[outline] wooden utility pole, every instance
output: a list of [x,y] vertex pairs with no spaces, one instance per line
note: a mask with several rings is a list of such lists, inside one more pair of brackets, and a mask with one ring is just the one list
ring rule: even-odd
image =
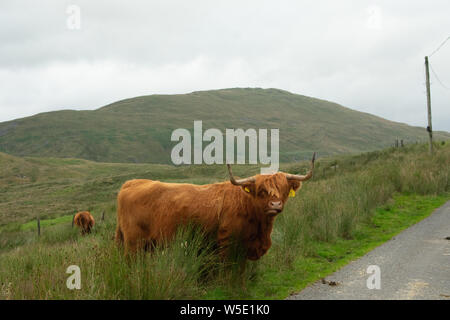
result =
[[427,99],[428,120],[428,125],[427,130],[429,134],[429,150],[431,156],[433,152],[432,137],[432,128],[431,107],[431,97],[430,86],[429,67],[428,56],[425,56],[426,79]]

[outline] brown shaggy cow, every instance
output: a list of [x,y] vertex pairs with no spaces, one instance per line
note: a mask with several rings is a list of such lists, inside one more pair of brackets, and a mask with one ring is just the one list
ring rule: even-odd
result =
[[247,259],[256,260],[263,256],[271,246],[271,234],[275,217],[282,212],[290,194],[292,197],[301,186],[302,182],[311,178],[314,165],[315,153],[311,163],[311,169],[307,175],[294,175],[280,172],[269,175],[258,175],[245,179],[235,180],[229,165],[230,182],[226,182],[203,185],[198,185],[179,183],[165,183],[157,181],[138,179],[125,182],[118,195],[116,241],[125,245],[126,252],[133,252],[150,244],[172,237],[179,225],[189,223],[199,224],[207,232],[218,232],[214,234],[222,255],[226,255],[226,249],[233,237],[237,236],[247,253]]
[[92,215],[87,211],[83,211],[76,214],[74,218],[74,224],[80,228],[83,235],[90,232],[95,223],[95,221]]

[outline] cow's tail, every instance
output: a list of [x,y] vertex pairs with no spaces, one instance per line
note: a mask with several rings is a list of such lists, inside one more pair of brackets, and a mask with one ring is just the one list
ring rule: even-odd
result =
[[122,230],[121,230],[119,225],[117,225],[115,236],[115,240],[118,245],[121,245],[123,242],[124,241],[123,234]]

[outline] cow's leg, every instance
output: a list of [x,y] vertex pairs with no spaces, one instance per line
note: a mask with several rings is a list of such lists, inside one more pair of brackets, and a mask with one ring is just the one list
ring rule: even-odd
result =
[[119,225],[117,225],[116,229],[115,238],[116,244],[121,245],[119,244],[123,244],[124,240],[124,237],[121,229]]
[[127,255],[131,254],[135,254],[137,252],[138,246],[138,241],[135,239],[129,239],[125,238],[125,254]]
[[260,236],[255,239],[256,240],[250,241],[248,243],[248,259],[253,260],[257,260],[264,255],[265,255],[271,246],[271,240],[270,235],[263,235],[265,236]]
[[228,230],[223,228],[219,228],[218,232],[217,239],[219,254],[222,260],[226,260],[228,256],[230,243],[231,238],[231,234]]
[[228,229],[219,229],[217,239],[219,254],[222,260],[225,261],[230,258],[234,260],[233,261],[241,263],[241,257],[245,262],[245,255],[242,241],[239,234],[235,232],[228,231]]
[[133,232],[128,234],[126,233],[124,234],[125,252],[127,254],[131,253],[133,254],[137,252],[137,251],[145,248],[146,240],[146,236],[143,232],[136,228]]
[[144,241],[144,245],[143,247],[146,252],[152,252],[156,246],[156,241],[153,239],[149,238]]

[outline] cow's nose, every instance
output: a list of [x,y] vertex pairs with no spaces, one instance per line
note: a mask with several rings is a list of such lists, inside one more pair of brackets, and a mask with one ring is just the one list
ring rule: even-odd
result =
[[282,207],[282,202],[280,201],[271,201],[270,203],[270,207],[274,209],[281,209]]

